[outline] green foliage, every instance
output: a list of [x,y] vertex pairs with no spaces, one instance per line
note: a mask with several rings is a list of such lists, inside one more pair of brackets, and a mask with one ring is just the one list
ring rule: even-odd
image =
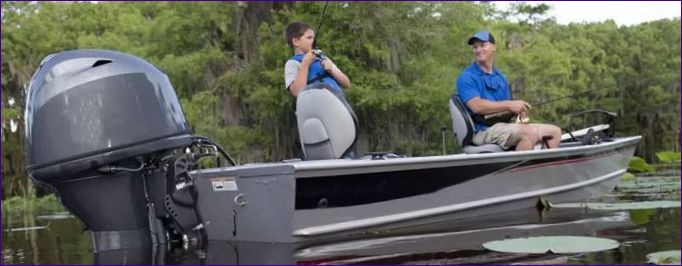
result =
[[646,161],[642,158],[641,157],[633,156],[633,157],[630,162],[628,168],[628,172],[634,173],[649,172],[654,172],[655,170],[653,167],[646,163]]
[[624,173],[624,174],[621,179],[623,181],[631,181],[635,179],[636,178],[634,174],[628,172]]
[[20,111],[20,107],[15,106],[7,107],[3,106],[2,111],[2,120],[5,121],[11,119],[15,119],[19,117]]
[[[351,79],[352,87],[346,93],[358,117],[361,128],[357,153],[391,150],[411,156],[441,154],[441,127],[451,125],[446,101],[455,91],[455,80],[462,69],[473,62],[473,54],[466,41],[473,32],[484,28],[492,31],[498,42],[496,65],[509,79],[515,98],[537,103],[583,91],[587,93],[533,108],[532,119],[574,129],[600,121],[571,119],[570,114],[584,109],[599,108],[617,111],[619,115],[616,125],[619,135],[643,135],[637,154],[652,162],[656,151],[677,149],[679,145],[680,51],[680,19],[663,20],[621,28],[612,22],[560,25],[547,16],[548,5],[516,4],[509,11],[498,12],[488,2],[330,2],[317,36],[319,45]],[[24,173],[23,111],[25,90],[40,61],[49,54],[77,48],[113,49],[133,54],[151,62],[168,74],[181,101],[187,119],[196,133],[215,139],[240,162],[273,161],[300,156],[293,99],[283,87],[283,67],[291,52],[283,37],[284,28],[289,22],[302,21],[316,27],[325,2],[269,2],[2,2],[2,65],[3,191],[3,195],[14,195],[27,182]],[[11,120],[20,125],[16,132],[9,131]],[[450,136],[445,143],[452,152],[454,143]],[[10,99],[17,101],[12,107],[7,103]]]
[[660,162],[665,163],[681,162],[680,161],[680,152],[666,151],[661,151],[663,152],[658,152],[657,151],[656,156]]
[[649,209],[636,209],[628,210],[628,211],[630,215],[630,219],[634,224],[641,225],[645,225],[649,223],[651,219],[651,216],[655,214],[655,209],[651,208]]
[[41,214],[62,212],[66,211],[63,206],[54,194],[50,194],[43,197],[36,197],[32,195],[20,196],[16,196],[3,200],[2,201],[2,214],[3,218],[13,217],[16,218],[26,216],[33,216]]

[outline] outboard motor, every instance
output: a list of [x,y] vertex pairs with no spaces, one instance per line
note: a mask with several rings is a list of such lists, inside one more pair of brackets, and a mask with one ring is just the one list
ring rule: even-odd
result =
[[166,234],[175,237],[190,234],[201,227],[201,220],[193,204],[196,197],[188,171],[197,168],[196,159],[204,155],[192,149],[211,141],[192,136],[171,82],[163,72],[144,60],[124,53],[104,50],[76,50],[54,54],[45,58],[31,80],[26,106],[27,168],[30,178],[35,182],[47,184],[55,189],[63,205],[82,221],[91,232],[95,252],[138,247],[167,242]]
[[336,159],[349,156],[352,148],[357,139],[358,127],[357,117],[343,96],[338,95],[332,91],[328,84],[320,82],[309,85],[298,94],[296,105],[296,112],[299,136],[304,155],[304,160]]

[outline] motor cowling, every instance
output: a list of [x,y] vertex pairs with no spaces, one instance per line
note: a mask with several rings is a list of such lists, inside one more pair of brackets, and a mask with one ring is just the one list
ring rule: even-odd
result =
[[155,223],[150,215],[150,201],[144,178],[167,178],[161,169],[149,169],[148,163],[157,160],[157,165],[165,164],[157,159],[170,151],[184,148],[192,144],[191,130],[186,121],[176,94],[167,75],[151,64],[137,57],[120,52],[105,50],[75,50],[54,54],[46,57],[32,78],[27,95],[25,119],[27,147],[27,170],[30,177],[36,182],[50,185],[56,190],[62,203],[92,231],[94,251],[136,247],[151,244],[150,231],[156,230],[149,225]]
[[103,50],[74,50],[51,55],[45,58],[31,80],[26,102],[26,133],[28,158],[27,169],[33,178],[43,181],[62,179],[75,172],[79,172],[97,165],[106,165],[111,162],[137,155],[187,145],[190,138],[190,128],[186,122],[176,95],[168,77],[154,66],[139,58],[119,52]]

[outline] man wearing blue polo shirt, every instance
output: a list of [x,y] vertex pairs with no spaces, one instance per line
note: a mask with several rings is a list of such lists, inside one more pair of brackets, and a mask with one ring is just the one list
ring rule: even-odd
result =
[[[472,46],[476,60],[459,75],[456,84],[457,95],[466,106],[470,115],[479,115],[483,116],[508,111],[523,118],[531,107],[528,102],[521,100],[512,100],[511,91],[506,78],[493,64],[496,48],[494,36],[486,31],[481,31],[476,33],[468,39],[468,44]],[[559,146],[561,134],[561,129],[555,125],[543,124],[497,123],[489,127],[479,121],[475,120],[475,133],[472,140],[475,145],[480,145],[492,143],[497,144],[506,149],[516,147],[516,151],[533,149],[535,145],[542,142],[544,137],[549,148],[555,148]]]

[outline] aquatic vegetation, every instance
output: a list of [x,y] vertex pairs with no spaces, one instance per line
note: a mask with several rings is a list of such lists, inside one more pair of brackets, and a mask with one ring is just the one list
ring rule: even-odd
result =
[[630,181],[635,179],[635,175],[631,173],[627,172],[622,176],[621,180],[624,181]]
[[628,172],[634,173],[647,172],[654,172],[655,168],[649,165],[643,158],[635,156],[633,156],[629,164],[628,168]]
[[647,201],[645,202],[639,202],[617,203],[571,203],[551,204],[550,207],[555,208],[584,208],[596,210],[630,210],[645,209],[668,208],[679,208],[682,202],[676,201]]
[[666,163],[680,162],[680,152],[666,151],[661,151],[663,152],[658,152],[655,154],[659,161]]
[[680,198],[681,183],[679,174],[676,176],[647,176],[637,175],[635,179],[627,180],[623,180],[615,189],[612,193],[620,200],[627,201],[641,201],[664,200],[679,200]]
[[543,236],[541,237],[536,237],[520,238],[500,240],[483,243],[483,247],[487,249],[500,252],[523,253],[543,254],[548,253],[553,254],[593,252],[602,251],[620,247],[620,242],[614,240],[603,238],[576,236]]
[[653,209],[638,209],[636,210],[631,210],[629,211],[630,219],[632,223],[640,225],[644,225],[649,223],[651,219],[651,216],[655,214],[655,210]]

